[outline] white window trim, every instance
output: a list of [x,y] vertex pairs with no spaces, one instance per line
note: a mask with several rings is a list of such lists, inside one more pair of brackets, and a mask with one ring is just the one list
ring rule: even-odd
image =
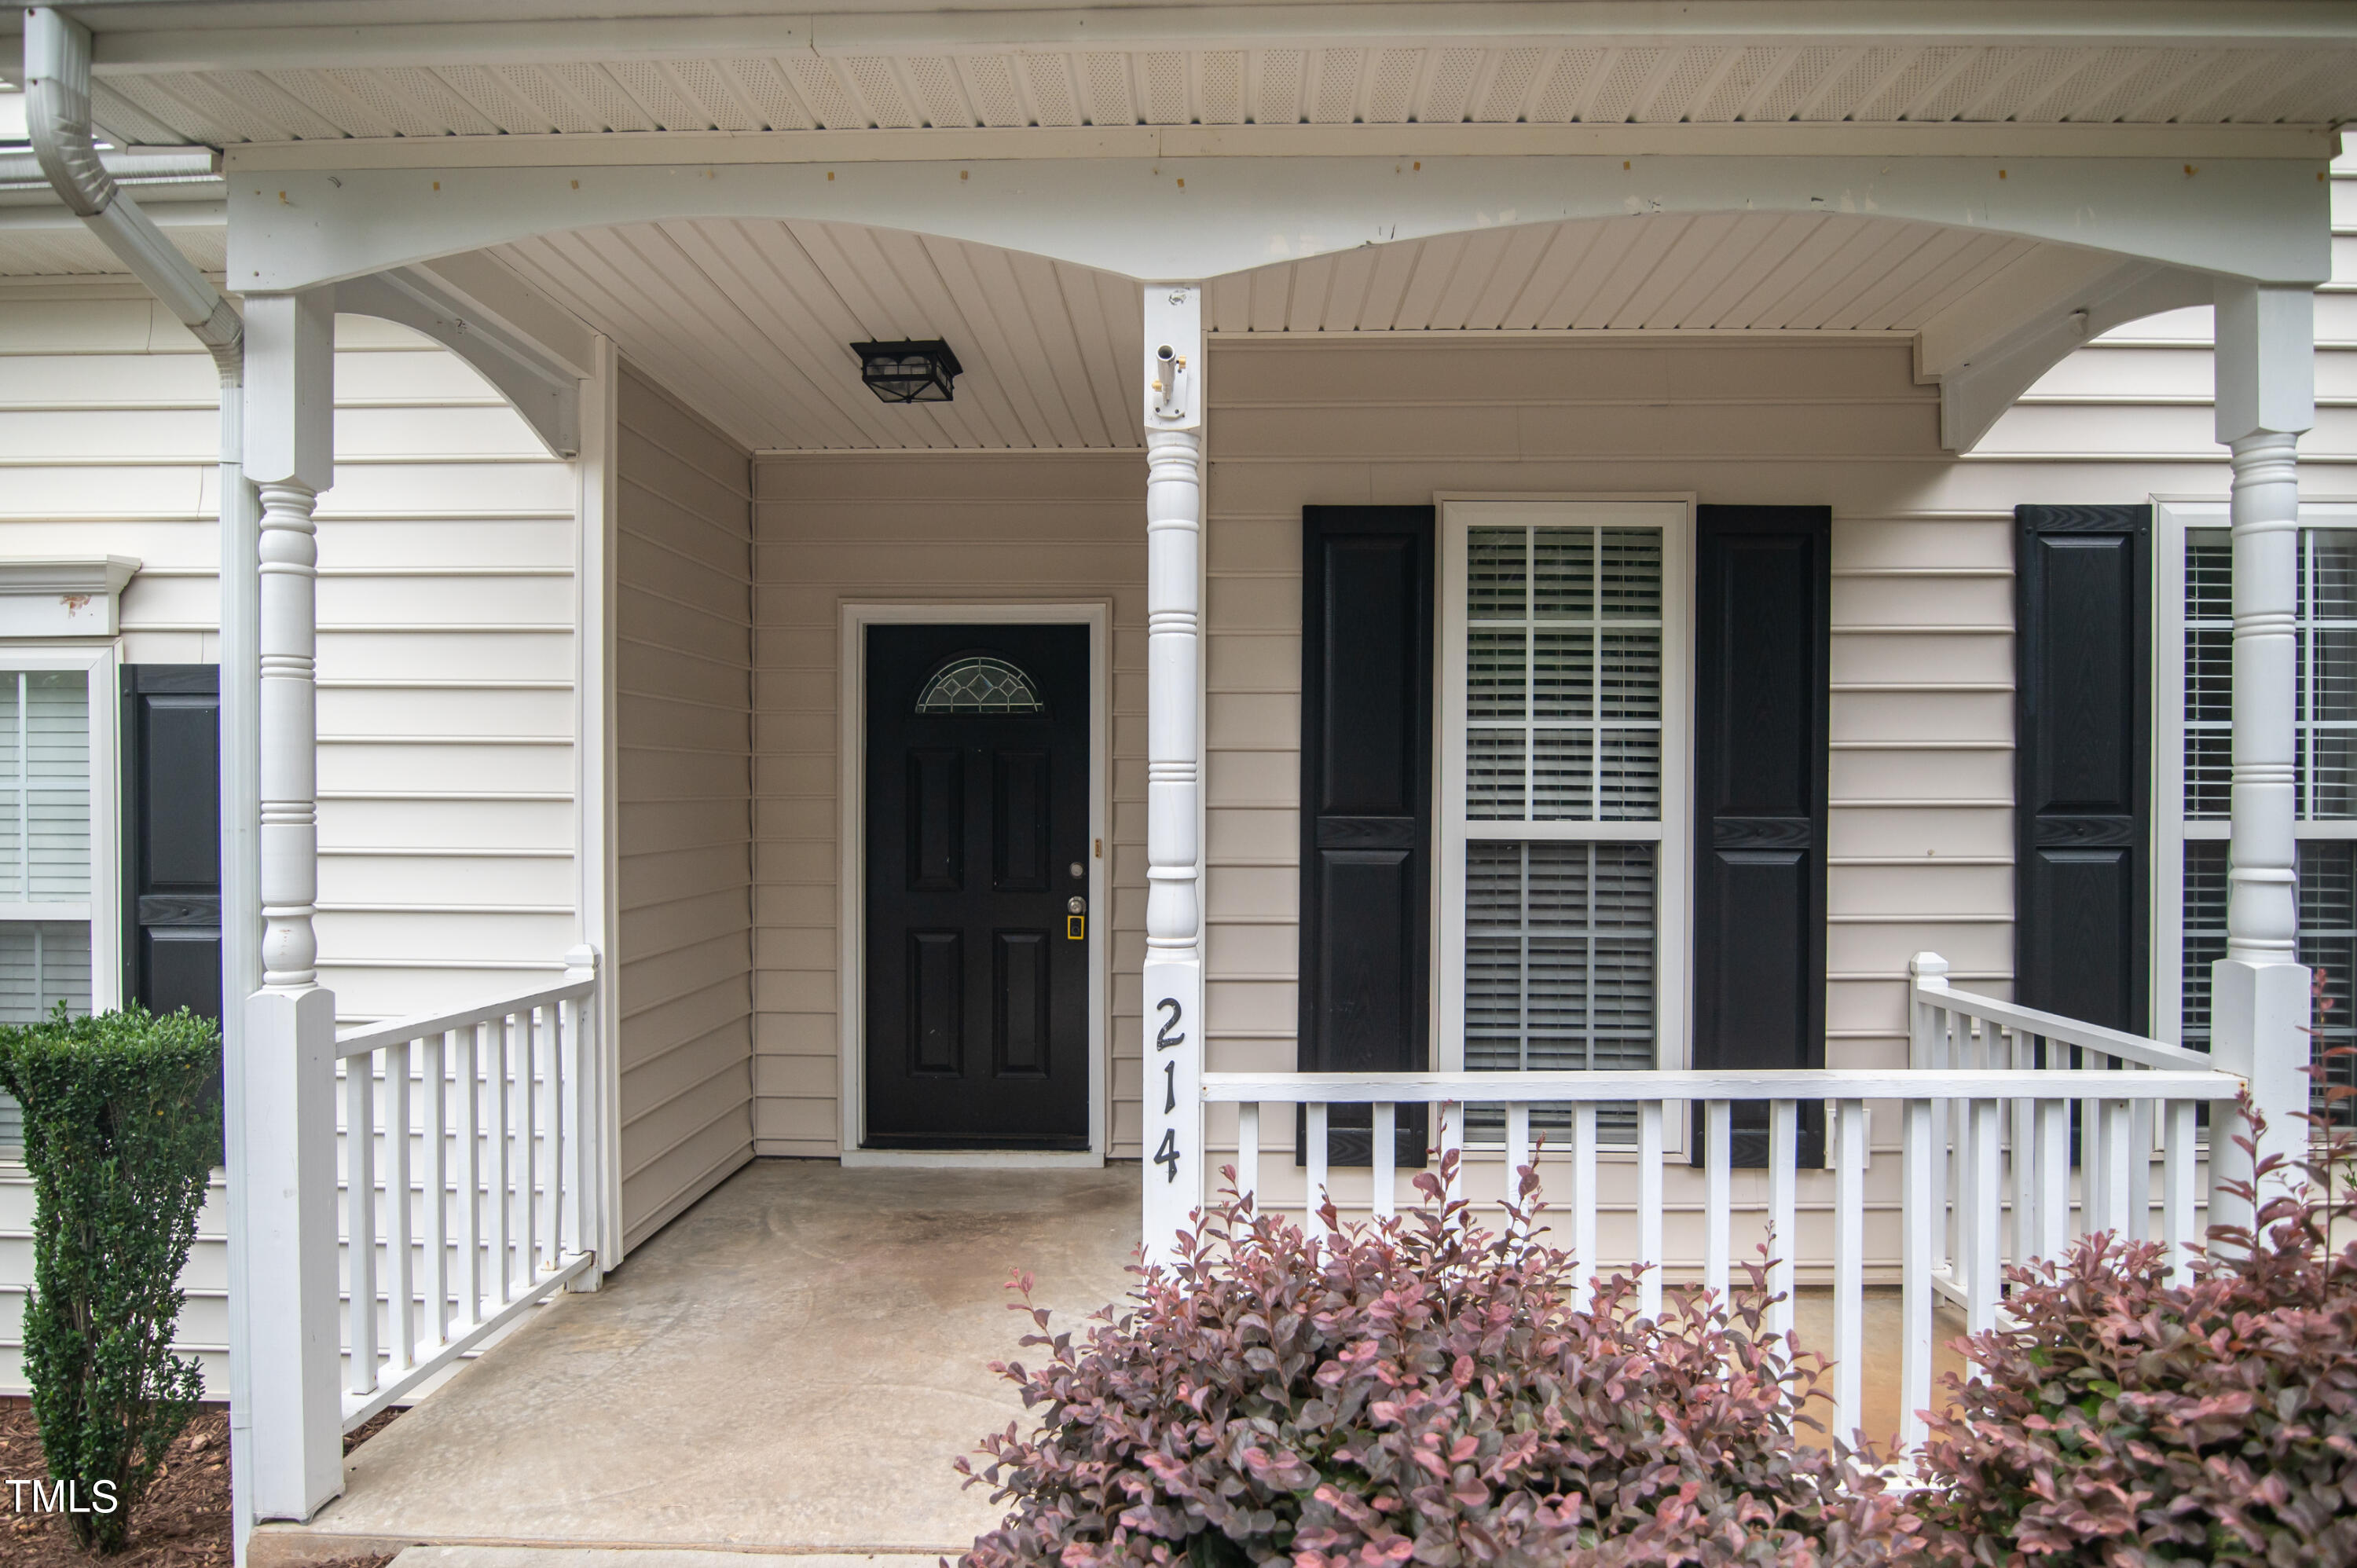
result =
[[0,641],[0,671],[81,671],[86,672],[90,746],[91,896],[85,905],[62,902],[0,905],[0,919],[88,920],[91,927],[92,1012],[104,1012],[122,1005],[122,878],[118,674],[120,660],[117,645],[20,644]]
[[[2184,845],[2188,840],[2222,840],[2230,837],[2230,824],[2222,820],[2188,822],[2184,813],[2184,549],[2188,531],[2231,528],[2230,502],[2214,497],[2154,497],[2153,695],[2151,980],[2150,1017],[2154,1039],[2182,1045]],[[2301,499],[2299,526],[2357,529],[2357,501],[2315,501]],[[2297,837],[2316,839],[2357,838],[2357,820],[2296,823]]]
[[[1686,494],[1580,497],[1439,497],[1436,703],[1436,1037],[1440,1071],[1463,1071],[1466,844],[1471,838],[1602,840],[1658,843],[1655,971],[1657,1067],[1681,1069],[1691,1060],[1688,996],[1691,943],[1693,578],[1694,495]],[[1539,521],[1660,527],[1663,536],[1662,816],[1659,822],[1467,822],[1465,807],[1465,579],[1467,531],[1475,525],[1526,525]]]

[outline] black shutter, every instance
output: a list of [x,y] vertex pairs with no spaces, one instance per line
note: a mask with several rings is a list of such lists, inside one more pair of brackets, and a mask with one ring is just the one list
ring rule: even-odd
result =
[[[1824,1066],[1825,972],[1831,512],[1828,508],[1704,506],[1697,514],[1694,1058],[1695,1068],[1799,1069]],[[1760,1167],[1768,1162],[1768,1106],[1734,1106],[1730,1163]],[[1803,1101],[1799,1159],[1805,1165],[1823,1164],[1823,1106]],[[1700,1107],[1696,1107],[1695,1149],[1701,1151]]]
[[2149,506],[2018,507],[2016,565],[2016,782],[2015,995],[2024,1004],[2140,1035],[2148,1031],[2151,670],[2151,532]]
[[[1428,1063],[1435,509],[1428,507],[1308,507],[1304,512],[1298,1066],[1304,1071],[1422,1070]],[[1331,1116],[1331,1157],[1340,1163],[1367,1163],[1372,1123],[1368,1109],[1337,1107]],[[1425,1118],[1403,1108],[1398,1122],[1398,1157],[1413,1163],[1426,1147]]]
[[159,1013],[187,1007],[218,1020],[222,1004],[219,783],[219,683],[216,665],[132,664],[123,670],[124,788],[125,995]]

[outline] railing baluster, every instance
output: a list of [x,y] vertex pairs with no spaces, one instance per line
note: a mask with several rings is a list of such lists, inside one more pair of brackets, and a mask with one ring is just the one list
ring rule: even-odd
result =
[[1645,1269],[1640,1279],[1640,1310],[1643,1316],[1658,1318],[1661,1311],[1663,1267],[1663,1101],[1650,1098],[1638,1101],[1639,1228],[1638,1263]]
[[373,1056],[364,1055],[345,1059],[348,1225],[346,1245],[350,1321],[348,1385],[352,1393],[364,1395],[374,1391],[378,1375],[375,1290]]
[[2101,1148],[2103,1200],[2100,1229],[2110,1230],[2124,1240],[2135,1239],[2130,1229],[2130,1197],[2131,1123],[2127,1101],[2107,1100],[2100,1101],[2103,1133]]
[[542,1264],[544,1273],[557,1269],[563,1257],[565,1225],[562,1195],[566,1186],[563,1176],[566,1142],[564,1125],[564,1064],[565,1049],[565,1010],[557,1005],[543,1009],[547,1038],[544,1089],[544,1124],[546,1129],[547,1153],[544,1167],[544,1204],[545,1214]]
[[1731,1234],[1731,1109],[1728,1101],[1716,1100],[1705,1102],[1704,1134],[1706,1177],[1705,1287],[1725,1303],[1729,1289]]
[[[1264,1106],[1254,1101],[1238,1105],[1239,1154],[1237,1180],[1239,1195],[1253,1197],[1256,1212],[1266,1207],[1258,1190]],[[1290,1106],[1280,1106],[1279,1110],[1289,1111]]]
[[1505,1134],[1506,1193],[1509,1198],[1518,1198],[1520,1171],[1534,1162],[1530,1128],[1530,1105],[1521,1102],[1509,1102],[1505,1108]]
[[2196,1222],[2195,1163],[2196,1106],[2192,1101],[2169,1101],[2164,1109],[2165,1142],[2163,1175],[2163,1235],[2175,1283],[2189,1283]]
[[[1434,1105],[1434,1114],[1439,1118],[1439,1143],[1447,1175],[1446,1196],[1451,1202],[1465,1196],[1465,1178],[1463,1167],[1465,1107],[1460,1103],[1444,1101]],[[1446,1157],[1451,1155],[1458,1156],[1453,1162]]]
[[1796,1267],[1797,1101],[1778,1099],[1770,1102],[1769,1173],[1771,1242],[1769,1284],[1771,1295],[1780,1296],[1767,1310],[1767,1328],[1773,1335],[1790,1334],[1794,1321]]
[[487,1135],[490,1158],[489,1202],[491,1239],[489,1261],[489,1297],[494,1305],[504,1305],[511,1297],[512,1205],[510,1197],[511,1176],[511,1110],[509,1074],[511,1057],[511,1019],[502,1015],[490,1026],[487,1068],[491,1103]]
[[512,1056],[515,1095],[511,1200],[514,1206],[516,1229],[513,1260],[510,1266],[508,1299],[512,1300],[537,1275],[537,1099],[535,1076],[536,1010],[527,1008],[512,1015]]
[[1308,1189],[1305,1233],[1315,1238],[1327,1234],[1322,1208],[1329,1200],[1329,1107],[1321,1101],[1307,1106],[1307,1164]]
[[[2104,1190],[2108,1166],[2104,1148],[2105,1131],[2100,1099],[2086,1098],[2080,1101],[2080,1123],[2082,1186],[2082,1233],[2092,1233],[2106,1228],[2103,1217],[2109,1212],[2110,1195]],[[2081,1051],[2082,1065],[2093,1069],[2107,1065],[2107,1061],[2090,1049]]]
[[1598,1152],[1596,1107],[1593,1102],[1582,1101],[1574,1106],[1572,1136],[1573,1206],[1573,1253],[1572,1285],[1575,1300],[1586,1306],[1598,1275],[1597,1265]]
[[2133,1240],[2147,1241],[2152,1237],[2151,1217],[2153,1208],[2152,1159],[2155,1128],[2153,1102],[2139,1099],[2131,1104],[2128,1140],[2128,1224]]
[[2038,1213],[2039,1228],[2032,1251],[2034,1256],[2059,1262],[2069,1247],[2071,1232],[2072,1201],[2072,1175],[2070,1129],[2072,1101],[2063,1098],[2037,1101],[2037,1157],[2039,1186]]
[[[1929,1220],[1932,1230],[1932,1268],[1954,1275],[1959,1272],[1962,1249],[1962,1214],[1956,1204],[1963,1152],[1962,1122],[1952,1101],[1944,1097],[1932,1101],[1932,1165],[1931,1176]],[[1954,1013],[1943,1007],[1938,1013],[1938,1026],[1933,1037],[1932,1067],[1943,1070],[1954,1065],[1953,1033],[1958,1026]]]
[[[1949,1184],[1954,1234],[1950,1258],[1951,1275],[1955,1287],[1968,1296],[1973,1287],[1972,1273],[1979,1259],[1972,1228],[1980,1193],[1974,1162],[1978,1151],[1970,1103],[1959,1101],[1953,1105],[1953,1148]],[[1968,1071],[1978,1067],[1976,1041],[1979,1021],[1961,1015],[1957,1021],[1956,1067]]]
[[2001,1276],[1998,1266],[1998,1213],[2001,1197],[1997,1162],[1998,1101],[1976,1099],[1970,1101],[1969,1124],[1973,1181],[1967,1204],[1968,1260],[1964,1267],[1967,1324],[1970,1333],[1985,1333],[1994,1326],[1996,1310],[2001,1295]]
[[[596,1046],[594,1036],[595,1005],[591,996],[568,999],[560,1004],[562,1076],[559,1101],[566,1159],[558,1163],[566,1197],[565,1223],[572,1252],[591,1253],[600,1250],[595,1222],[598,1197],[591,1189],[597,1175],[595,1163]],[[593,1286],[599,1275],[594,1272],[587,1277]]]
[[415,1041],[404,1041],[385,1050],[387,1071],[386,1251],[389,1267],[390,1371],[403,1373],[415,1364],[416,1338],[413,1291],[410,1159],[411,1136],[410,1080]]
[[1394,1211],[1396,1132],[1396,1108],[1393,1102],[1379,1102],[1373,1106],[1371,1158],[1371,1208],[1373,1217],[1379,1219],[1391,1218]]
[[449,1217],[447,1212],[448,1155],[447,1148],[448,1073],[451,1036],[447,1031],[425,1036],[423,1044],[424,1169],[425,1281],[426,1305],[424,1326],[427,1345],[437,1348],[449,1339]]
[[1835,1287],[1835,1416],[1834,1436],[1849,1442],[1860,1425],[1862,1406],[1864,1273],[1864,1177],[1867,1155],[1865,1106],[1862,1101],[1840,1101],[1836,1111]]
[[1902,1312],[1900,1445],[1902,1453],[1912,1452],[1923,1443],[1927,1429],[1922,1413],[1931,1405],[1934,1295],[1932,1275],[1935,1252],[1933,1214],[1936,1144],[1931,1100],[1910,1100],[1904,1105],[1902,1232]]
[[483,1163],[480,1144],[484,1107],[480,1072],[489,1026],[479,1024],[457,1031],[459,1058],[457,1084],[461,1125],[458,1150],[461,1169],[459,1185],[461,1240],[460,1283],[465,1293],[464,1321],[469,1325],[486,1319],[483,1266],[484,1229],[481,1198]]
[[[2009,1171],[2014,1210],[2009,1233],[2012,1262],[2026,1263],[2032,1254],[2037,1224],[2037,1186],[2034,1156],[2036,1101],[2029,1099],[2015,1099],[2008,1105]],[[2022,1031],[2009,1031],[2011,1068],[2026,1071],[2035,1068],[2036,1046],[2034,1038]]]

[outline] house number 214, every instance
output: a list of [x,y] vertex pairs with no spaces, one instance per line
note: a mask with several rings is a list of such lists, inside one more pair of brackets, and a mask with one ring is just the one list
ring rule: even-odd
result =
[[[1156,1005],[1156,1011],[1165,1015],[1154,1042],[1158,1052],[1185,1044],[1187,1036],[1176,1031],[1183,1017],[1183,1007],[1177,998],[1165,996]],[[1178,1179],[1180,1157],[1176,1140],[1176,1125],[1167,1125],[1161,1140],[1152,1157],[1155,1164],[1165,1165],[1167,1180],[1173,1183]],[[1176,1060],[1166,1060],[1166,1116],[1175,1112],[1177,1101],[1175,1083]]]

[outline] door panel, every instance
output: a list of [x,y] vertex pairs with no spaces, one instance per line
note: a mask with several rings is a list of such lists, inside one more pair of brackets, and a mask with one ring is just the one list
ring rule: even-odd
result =
[[[1824,1063],[1830,598],[1830,517],[1828,508],[1704,506],[1697,511],[1694,1065],[1707,1068],[1813,1068]],[[1737,1166],[1764,1166],[1769,1156],[1767,1104],[1735,1105],[1729,1160]],[[1823,1105],[1803,1101],[1798,1158],[1806,1166],[1823,1162]],[[1702,1106],[1695,1107],[1694,1146],[1702,1159]]]
[[1083,626],[870,626],[866,634],[866,1147],[1086,1149],[1089,1132],[1089,974],[1096,911],[1089,909],[1089,641]]

